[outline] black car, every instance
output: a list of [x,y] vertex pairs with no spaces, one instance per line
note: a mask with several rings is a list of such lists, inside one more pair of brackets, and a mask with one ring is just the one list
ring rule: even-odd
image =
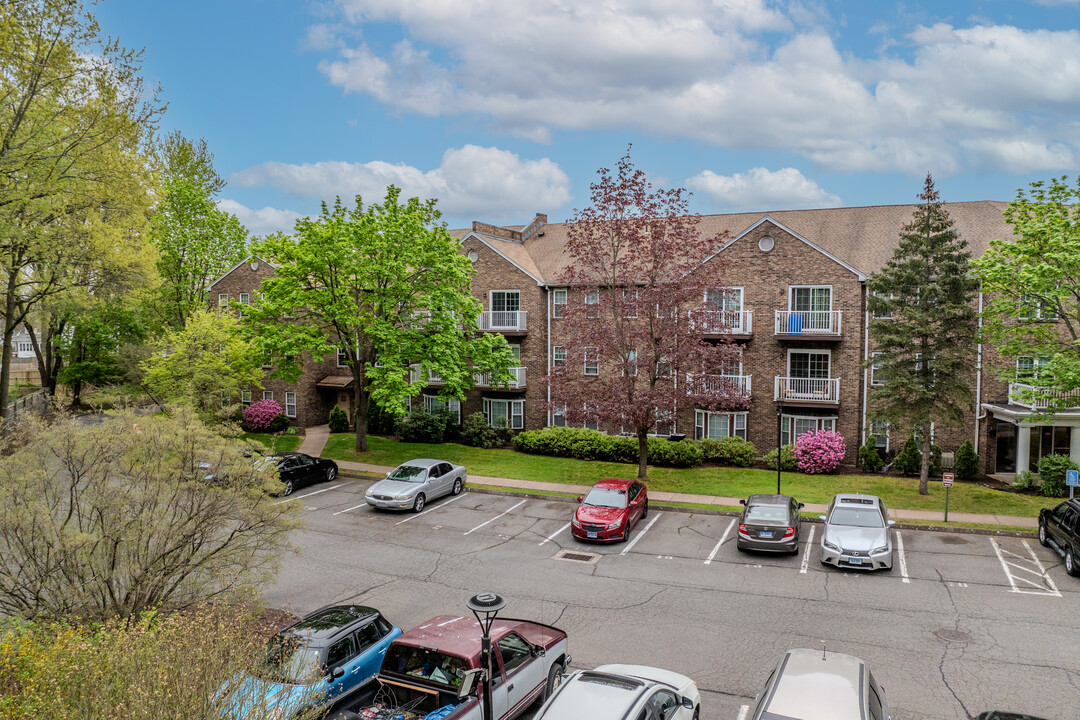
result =
[[754,550],[788,552],[794,554],[798,552],[801,518],[800,510],[805,506],[791,497],[783,495],[770,495],[758,494],[739,502],[745,506],[740,518],[736,544],[738,551]]
[[337,476],[338,466],[334,461],[310,456],[306,454],[297,452],[287,452],[268,457],[269,461],[276,461],[280,479],[284,486],[281,494],[286,497],[299,487],[325,481],[331,481]]
[[1073,499],[1064,502],[1052,509],[1045,508],[1040,511],[1039,524],[1039,540],[1042,545],[1054,548],[1063,557],[1066,571],[1071,576],[1080,576],[1080,524],[1080,500]]

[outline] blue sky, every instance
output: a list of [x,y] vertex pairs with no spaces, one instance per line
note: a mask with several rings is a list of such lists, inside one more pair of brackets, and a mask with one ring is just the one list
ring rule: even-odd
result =
[[708,213],[914,202],[926,172],[932,172],[944,200],[1010,199],[1030,181],[1078,172],[1080,151],[1080,0],[907,1],[633,0],[191,0],[106,0],[96,8],[103,31],[130,47],[145,47],[144,76],[170,105],[160,129],[206,139],[228,184],[218,200],[256,234],[291,228],[295,217],[318,212],[320,201],[361,194],[366,202],[378,201],[391,181],[411,196],[436,197],[450,227],[466,227],[473,220],[522,225],[539,211],[560,222],[584,205],[597,168],[613,165],[632,142],[634,162],[660,185],[690,187],[693,211]]

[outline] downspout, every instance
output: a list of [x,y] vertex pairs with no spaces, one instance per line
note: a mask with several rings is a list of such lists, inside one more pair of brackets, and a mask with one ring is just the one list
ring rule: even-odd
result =
[[547,366],[549,381],[546,388],[547,404],[547,427],[552,425],[551,393],[550,382],[550,375],[552,371],[552,354],[551,321],[553,309],[552,303],[553,295],[550,288],[546,285],[544,287],[545,297],[545,305],[547,309],[547,335],[546,339],[547,355]]
[[983,320],[982,316],[983,310],[983,294],[980,290],[978,300],[979,304],[978,327],[978,336],[980,341],[977,345],[976,386],[975,411],[974,442],[974,452],[977,458],[979,454],[980,441],[980,435],[979,428],[981,419],[985,418],[985,415],[980,415],[981,407],[981,397],[982,351],[981,335]]
[[[869,324],[870,318],[868,310],[864,310],[864,360],[862,390],[862,417],[860,435],[860,446],[864,445],[866,441],[867,425],[867,399],[869,391],[869,369],[866,364],[869,358]],[[864,282],[863,286],[864,294],[864,306],[866,301],[866,288]]]

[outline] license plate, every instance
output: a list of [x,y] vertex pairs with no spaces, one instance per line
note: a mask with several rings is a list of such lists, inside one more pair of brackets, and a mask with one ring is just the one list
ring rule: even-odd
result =
[[587,537],[590,538],[597,538],[597,532],[587,532]]
[[858,558],[852,557],[853,558],[848,558],[848,560],[849,564],[856,565],[860,565],[864,562],[862,558]]
[[769,539],[773,537],[773,532],[771,531],[760,531],[759,536],[761,538]]

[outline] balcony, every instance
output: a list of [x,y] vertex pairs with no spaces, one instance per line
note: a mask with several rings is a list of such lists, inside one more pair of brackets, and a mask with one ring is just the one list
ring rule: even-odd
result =
[[700,375],[688,375],[687,379],[692,393],[699,394],[722,393],[728,396],[737,396],[750,397],[751,391],[751,375],[698,374]]
[[734,339],[749,339],[752,334],[752,311],[744,310],[693,310],[688,313],[692,327],[701,332],[707,337],[717,338],[722,337],[730,337]]
[[511,374],[511,378],[509,382],[505,384],[498,384],[494,382],[490,373],[476,374],[474,377],[474,386],[478,387],[493,388],[500,388],[510,390],[518,390],[526,388],[526,367],[521,366],[508,368]]
[[445,385],[445,380],[437,373],[431,370],[427,370],[427,375],[426,384],[430,386],[436,386]]
[[775,314],[774,335],[780,339],[796,339],[836,341],[840,340],[841,330],[842,311],[808,311],[776,310]]
[[790,404],[814,406],[819,405],[834,406],[839,404],[839,378],[803,378],[776,376],[774,384],[774,400]]
[[1010,404],[1022,406],[1034,410],[1045,410],[1053,403],[1063,400],[1068,401],[1065,407],[1074,408],[1080,407],[1080,390],[1074,390],[1066,392],[1053,391],[1046,388],[1020,383],[1010,383],[1008,389],[1008,400]]
[[480,330],[487,332],[501,332],[507,334],[523,334],[527,332],[526,319],[526,311],[485,311],[480,314],[479,320]]

